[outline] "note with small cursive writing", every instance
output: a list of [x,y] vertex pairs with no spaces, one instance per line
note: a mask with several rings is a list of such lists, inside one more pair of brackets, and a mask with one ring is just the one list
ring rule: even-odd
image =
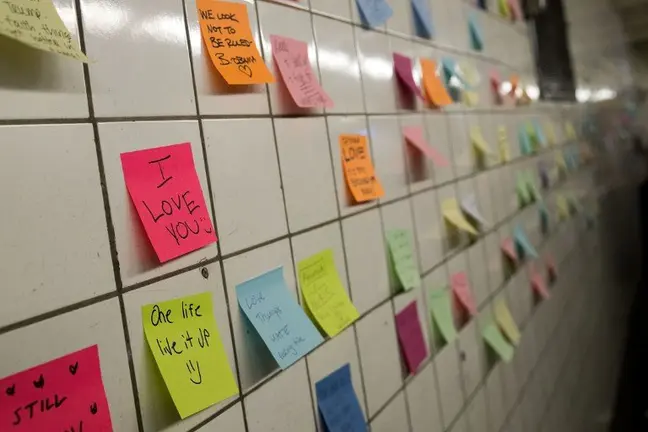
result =
[[389,247],[389,253],[393,267],[403,290],[407,291],[421,286],[421,282],[419,270],[416,261],[414,252],[412,236],[410,231],[403,229],[395,229],[387,231],[386,235],[387,243]]
[[419,318],[417,305],[416,301],[413,301],[400,312],[396,315],[395,319],[398,339],[410,374],[415,374],[422,363],[428,355],[428,352]]
[[367,428],[363,413],[352,383],[350,369],[350,365],[347,363],[326,377],[317,382],[315,386],[318,407],[324,424],[324,431],[333,432],[366,432]]

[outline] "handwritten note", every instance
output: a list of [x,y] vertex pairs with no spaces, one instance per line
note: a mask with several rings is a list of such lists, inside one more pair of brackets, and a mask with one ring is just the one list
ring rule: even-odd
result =
[[411,232],[403,229],[396,229],[387,231],[386,237],[390,255],[397,277],[403,289],[407,291],[421,286],[421,281],[418,267],[415,261]]
[[445,156],[436,150],[426,142],[422,128],[411,126],[407,126],[403,128],[403,133],[407,142],[409,143],[419,150],[438,167],[445,167],[449,166],[449,162]]
[[420,323],[416,301],[413,301],[396,315],[395,319],[397,332],[400,345],[402,351],[410,374],[415,374],[422,363],[428,355],[423,333]]
[[102,379],[99,360],[98,347],[94,345],[4,378],[0,380],[0,430],[20,432],[45,431],[112,431],[111,417]]
[[288,291],[283,276],[283,268],[279,267],[259,276],[236,286],[237,297],[239,306],[257,331],[281,368],[286,369],[321,343],[323,339],[316,328]]
[[361,18],[364,24],[371,27],[376,27],[383,24],[393,15],[393,11],[389,5],[385,0],[356,0],[360,12]]
[[412,5],[414,12],[415,22],[415,26],[417,31],[417,35],[426,38],[431,38],[434,33],[434,29],[428,4],[426,0],[412,0]]
[[507,130],[505,126],[500,125],[498,128],[498,141],[499,153],[501,161],[505,163],[511,160],[510,152],[510,148],[508,140],[508,135]]
[[211,292],[199,294],[148,305],[142,306],[142,320],[146,339],[172,399],[181,418],[185,418],[238,393],[238,388],[230,367],[214,318]]
[[469,285],[468,277],[465,272],[451,274],[451,283],[452,289],[456,297],[471,316],[476,316],[478,312],[476,303]]
[[479,210],[475,194],[470,194],[461,199],[461,209],[471,218],[478,223],[483,226],[487,225],[488,223],[484,218]]
[[428,304],[433,318],[437,325],[441,334],[446,342],[449,343],[456,339],[457,333],[454,323],[452,312],[452,301],[448,287],[443,287],[438,289],[430,290],[428,298],[429,300]]
[[518,327],[514,320],[506,303],[503,299],[495,300],[494,313],[496,321],[509,340],[515,345],[519,345],[521,339],[521,335]]
[[436,72],[437,66],[435,62],[431,60],[422,58],[420,61],[422,72],[423,85],[425,93],[429,101],[437,107],[441,107],[452,104],[453,102],[445,87]]
[[459,207],[455,199],[447,199],[442,202],[442,213],[445,220],[453,226],[460,230],[464,231],[475,236],[478,235],[478,232],[473,225],[471,225],[469,221],[467,221]]
[[500,247],[505,256],[509,258],[513,263],[517,263],[518,259],[513,240],[510,238],[505,238],[501,243]]
[[503,360],[507,363],[510,363],[514,355],[514,348],[506,340],[496,325],[491,322],[482,328],[482,336],[488,344],[499,356]]
[[483,41],[482,33],[481,31],[481,27],[475,14],[470,14],[468,18],[469,18],[469,31],[472,49],[478,51],[482,51],[484,46]]
[[88,62],[86,55],[79,49],[72,35],[65,26],[51,0],[5,0],[0,3],[0,34],[12,38],[33,48],[58,54],[79,61]]
[[343,366],[332,373],[315,384],[316,395],[319,411],[325,424],[325,430],[332,432],[366,432],[367,428],[360,404],[353,386],[351,378],[350,366],[348,363]]
[[514,239],[519,251],[523,252],[523,256],[530,256],[534,258],[539,257],[535,249],[527,237],[525,231],[519,226],[514,227]]
[[203,193],[195,168],[191,145],[186,143],[120,154],[125,181],[131,199],[160,262],[165,262],[215,242],[217,239],[204,198]]
[[212,0],[196,0],[199,21],[202,37],[209,56],[214,66],[230,85],[244,85],[270,83],[274,82],[274,78],[266,66],[254,40],[250,26],[246,4]]
[[316,78],[309,61],[308,54],[308,47],[306,43],[301,41],[285,37],[275,35],[271,35],[270,39],[272,47],[273,56],[282,76],[284,82],[297,106],[304,108],[322,107],[333,108],[333,102],[321,87]]
[[531,286],[534,290],[536,292],[544,299],[548,299],[552,296],[549,291],[541,274],[536,271],[535,267],[532,264],[529,271],[529,275]]
[[421,99],[425,99],[424,98],[419,88],[414,80],[412,72],[412,60],[408,57],[398,53],[393,53],[394,69],[395,67],[396,74],[400,80],[406,87],[410,91]]
[[359,203],[379,198],[384,195],[384,191],[379,180],[376,175],[375,170],[369,153],[366,135],[339,135],[339,142],[343,167],[347,184],[352,195],[355,201]]
[[327,335],[333,337],[339,333],[359,317],[359,313],[350,300],[340,280],[334,261],[333,252],[330,248],[298,262],[298,276],[302,294],[307,307],[311,314],[316,320]]

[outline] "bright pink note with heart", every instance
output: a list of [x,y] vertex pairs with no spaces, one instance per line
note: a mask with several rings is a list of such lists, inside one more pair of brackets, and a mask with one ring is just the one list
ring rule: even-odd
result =
[[471,316],[475,316],[478,312],[476,304],[470,288],[467,276],[463,271],[459,273],[456,273],[451,276],[451,285],[454,293],[461,303]]
[[506,256],[510,258],[513,262],[517,262],[518,259],[513,240],[511,238],[507,238],[502,241],[501,246],[502,251],[504,252]]
[[425,100],[423,95],[421,91],[414,80],[412,72],[412,60],[408,57],[397,53],[393,53],[393,57],[396,73],[400,80],[407,86],[410,91],[418,96],[421,100]]
[[335,105],[319,84],[311,67],[308,56],[308,47],[306,43],[301,41],[285,37],[275,35],[271,35],[270,39],[272,47],[273,56],[281,74],[284,82],[297,106],[304,108],[322,107],[331,108]]
[[102,380],[97,345],[89,347],[7,377],[0,380],[0,431],[25,432],[57,431],[80,432],[85,431],[112,432],[111,418]]
[[399,342],[409,370],[411,374],[415,374],[419,367],[428,355],[420,322],[416,302],[417,301],[413,301],[395,316],[397,331]]
[[440,167],[448,167],[449,162],[441,153],[437,151],[426,142],[422,129],[419,127],[408,126],[403,128],[403,131],[406,141],[418,149],[428,158],[433,161],[434,164]]
[[162,263],[210,244],[217,240],[195,167],[190,143],[184,143],[121,154],[122,167],[127,188],[150,241],[159,259]]
[[544,299],[548,299],[552,296],[546,286],[545,282],[540,273],[536,272],[534,266],[530,265],[529,275],[532,288]]

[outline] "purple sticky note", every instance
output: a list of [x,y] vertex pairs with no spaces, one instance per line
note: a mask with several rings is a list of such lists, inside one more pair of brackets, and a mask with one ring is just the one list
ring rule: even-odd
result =
[[416,301],[413,301],[400,312],[396,316],[396,324],[399,342],[407,364],[410,374],[415,374],[418,368],[428,355],[428,353],[420,323]]
[[397,75],[402,82],[409,90],[423,100],[424,98],[422,93],[417,85],[414,80],[412,73],[412,60],[408,57],[394,52],[393,57],[395,70]]

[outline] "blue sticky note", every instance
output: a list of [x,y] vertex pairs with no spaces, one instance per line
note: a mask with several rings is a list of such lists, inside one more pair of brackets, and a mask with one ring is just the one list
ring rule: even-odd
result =
[[525,231],[519,226],[514,227],[514,236],[516,245],[519,251],[523,252],[524,255],[530,256],[534,258],[538,258],[538,255],[535,249],[527,237]]
[[348,363],[316,383],[316,394],[319,411],[327,430],[331,432],[366,432],[367,428],[363,414],[356,394],[352,384],[349,364]]
[[263,340],[270,351],[273,357],[282,369],[287,368],[321,343],[323,338],[314,325],[299,306],[288,290],[283,277],[283,267],[268,272],[236,286],[236,292],[239,306]]
[[412,0],[412,5],[414,14],[416,31],[419,36],[426,38],[433,38],[434,30],[431,18],[430,10],[428,5],[427,0]]
[[531,140],[526,130],[522,125],[519,129],[518,134],[520,149],[522,155],[528,155],[532,153],[532,145]]
[[546,147],[548,143],[542,127],[541,126],[538,121],[534,120],[533,122],[535,133],[539,143],[544,147]]
[[385,0],[356,0],[363,23],[368,26],[375,27],[382,25],[393,15],[393,11],[389,5]]
[[477,19],[474,14],[470,14],[468,18],[469,30],[472,48],[477,51],[483,51],[483,41],[481,29]]

